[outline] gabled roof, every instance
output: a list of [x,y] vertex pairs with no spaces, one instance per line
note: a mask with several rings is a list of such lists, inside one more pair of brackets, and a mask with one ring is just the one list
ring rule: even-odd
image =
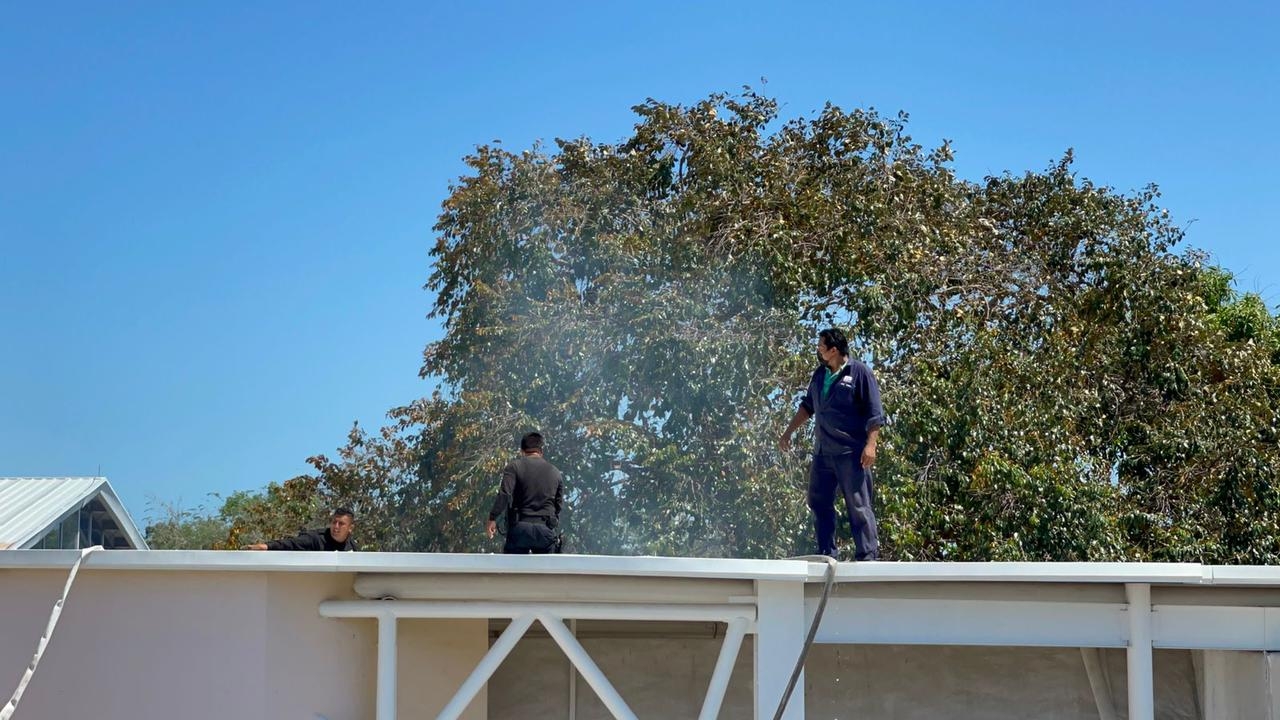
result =
[[130,548],[147,549],[146,541],[105,477],[0,477],[0,549],[18,549],[35,547],[51,531],[57,528],[65,519],[90,505],[106,513],[105,520]]

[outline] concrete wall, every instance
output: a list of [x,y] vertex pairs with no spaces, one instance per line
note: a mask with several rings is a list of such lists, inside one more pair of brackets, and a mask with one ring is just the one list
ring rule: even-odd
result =
[[[1078,648],[1050,648],[816,645],[811,651],[806,669],[806,716],[826,720],[935,720],[942,717],[954,720],[1097,720],[1098,712]],[[720,639],[596,638],[587,638],[581,642],[639,717],[696,718],[719,648]],[[489,683],[490,720],[522,720],[529,717],[568,717],[568,661],[552,639],[530,636],[520,642]],[[1195,677],[1189,651],[1156,651],[1155,660],[1156,717],[1160,720],[1197,720]],[[752,642],[746,639],[720,717],[738,719],[752,717]],[[1104,654],[1112,686],[1112,697],[1122,719],[1126,715],[1125,652],[1111,649]],[[588,685],[579,678],[577,685],[577,717],[581,720],[607,720],[611,717]]]
[[1228,651],[1210,651],[1196,651],[1193,656],[1199,674],[1202,717],[1218,720],[1276,720],[1280,715],[1280,708],[1275,707],[1277,677],[1272,672],[1273,654],[1258,652]]
[[[635,713],[642,718],[697,718],[721,644],[720,639],[700,638],[659,639],[655,638],[585,638],[580,642]],[[569,702],[569,661],[554,641],[546,637],[527,637],[519,643],[488,683],[490,720],[526,720],[530,718],[567,718]],[[721,711],[721,718],[752,718],[752,645],[750,636],[743,643]],[[577,720],[613,720],[590,686],[579,676],[576,686]]]
[[[156,572],[84,570],[79,574],[50,646],[15,716],[15,720],[88,717],[104,720],[225,720],[229,717],[364,720],[374,713],[376,626],[373,620],[334,620],[321,618],[316,610],[321,599],[352,598],[352,573]],[[402,623],[399,639],[399,718],[434,718],[487,648],[485,622],[416,621]],[[65,571],[0,569],[0,701],[7,700],[29,662],[66,577]],[[486,718],[486,698],[481,694],[464,717],[473,720]]]
[[[882,718],[886,720],[934,720],[940,717],[979,720],[1097,720],[1099,714],[1078,648],[961,647],[922,646],[818,645],[811,651],[806,674],[808,715],[820,718]],[[1156,716],[1159,720],[1197,720],[1195,677],[1189,651],[1156,651],[1154,656]],[[1123,719],[1127,708],[1126,655],[1123,650],[1109,650],[1104,653],[1115,708]]]

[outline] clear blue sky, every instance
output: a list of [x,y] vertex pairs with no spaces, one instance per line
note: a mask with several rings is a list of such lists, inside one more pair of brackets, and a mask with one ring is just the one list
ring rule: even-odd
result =
[[1240,288],[1280,300],[1280,256],[1274,230],[1280,195],[1279,9],[1276,3],[1107,2],[509,3],[375,3],[359,10],[351,3],[20,3],[1,0],[0,16],[0,475],[106,474],[141,523],[151,496],[194,506],[208,493],[257,488],[307,470],[307,455],[334,452],[354,419],[376,428],[386,410],[431,391],[417,376],[422,348],[441,331],[426,318],[431,226],[461,159],[475,144],[500,139],[511,149],[564,135],[619,140],[634,122],[629,107],[649,97],[684,102],[765,79],[787,116],[811,114],[825,102],[910,112],[912,135],[926,146],[953,139],[963,176],[1042,168],[1074,146],[1081,174],[1126,191],[1157,181],[1170,211],[1189,226],[1189,240],[1238,275]]

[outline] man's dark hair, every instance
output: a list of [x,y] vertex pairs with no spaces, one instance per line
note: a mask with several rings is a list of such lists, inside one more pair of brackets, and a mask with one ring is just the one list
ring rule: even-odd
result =
[[849,353],[848,341],[844,333],[839,328],[828,328],[820,332],[820,337],[826,347],[838,350],[840,354],[847,357]]
[[544,438],[542,434],[536,431],[525,434],[521,440],[521,450],[525,452],[538,451],[542,451],[544,446]]
[[354,523],[355,517],[354,513],[351,509],[344,507],[337,507],[332,513],[332,518],[343,516],[350,518],[351,522]]

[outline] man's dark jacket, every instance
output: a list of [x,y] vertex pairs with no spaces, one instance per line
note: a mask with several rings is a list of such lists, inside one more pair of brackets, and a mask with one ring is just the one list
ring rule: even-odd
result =
[[870,369],[860,361],[850,358],[839,371],[829,391],[824,393],[826,369],[822,364],[816,368],[800,407],[815,417],[815,455],[836,456],[848,453],[861,453],[871,431],[884,425],[885,419],[878,384]]
[[563,475],[557,468],[539,455],[522,455],[512,460],[503,471],[501,485],[488,519],[494,520],[511,510],[515,521],[541,520],[551,527],[556,527],[563,504]]
[[266,544],[268,550],[297,551],[354,551],[358,548],[351,535],[344,543],[338,543],[327,528],[322,530],[307,530],[295,537],[271,541]]

